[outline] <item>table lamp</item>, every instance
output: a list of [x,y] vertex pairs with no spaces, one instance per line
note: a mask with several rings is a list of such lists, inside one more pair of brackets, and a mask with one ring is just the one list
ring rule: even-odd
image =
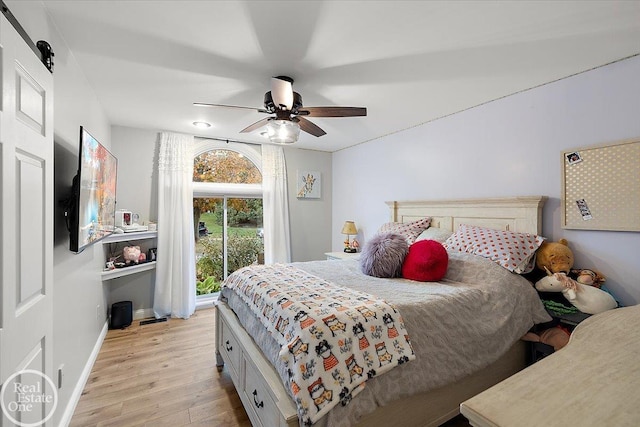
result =
[[357,252],[357,249],[351,245],[350,239],[350,235],[357,235],[357,229],[355,225],[354,221],[345,221],[341,233],[347,235],[346,239],[344,242],[345,247],[343,252],[352,253]]

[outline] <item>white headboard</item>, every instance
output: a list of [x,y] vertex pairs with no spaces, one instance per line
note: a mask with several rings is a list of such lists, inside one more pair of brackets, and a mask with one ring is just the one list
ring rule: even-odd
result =
[[430,226],[456,231],[460,224],[466,224],[480,226],[494,229],[536,234],[540,234],[542,230],[542,209],[547,197],[543,196],[525,196],[519,197],[478,199],[442,200],[428,201],[389,201],[385,203],[390,207],[391,221],[398,222],[410,222],[428,216],[433,218]]

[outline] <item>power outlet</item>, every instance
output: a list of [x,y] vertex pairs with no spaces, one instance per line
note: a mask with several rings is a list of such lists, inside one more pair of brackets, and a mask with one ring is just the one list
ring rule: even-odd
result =
[[102,316],[101,309],[100,305],[97,305],[96,308],[96,318],[98,321],[102,320]]

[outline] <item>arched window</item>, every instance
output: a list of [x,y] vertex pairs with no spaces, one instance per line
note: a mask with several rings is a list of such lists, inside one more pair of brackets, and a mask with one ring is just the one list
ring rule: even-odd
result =
[[220,283],[232,272],[239,268],[260,261],[263,253],[262,208],[262,180],[260,147],[256,146],[203,139],[196,139],[193,182],[194,192],[193,206],[196,241],[196,270],[198,299],[218,291]]

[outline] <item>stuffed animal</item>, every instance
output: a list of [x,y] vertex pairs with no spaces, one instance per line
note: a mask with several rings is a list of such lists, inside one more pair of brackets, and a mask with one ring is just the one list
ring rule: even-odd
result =
[[572,271],[574,257],[566,239],[561,239],[557,242],[544,242],[536,253],[536,266],[541,270],[545,271],[547,275],[536,282],[535,286],[538,291],[545,292],[561,292],[566,299],[583,313],[595,314],[612,309],[617,307],[617,301],[608,293],[590,284],[604,281],[604,276],[592,277],[587,271],[594,272],[590,270],[573,270],[579,272],[585,271],[584,275],[576,274],[580,280],[575,280],[568,276]]
[[553,327],[542,331],[539,335],[533,332],[529,332],[522,337],[522,340],[534,342],[540,342],[554,347],[554,351],[557,351],[564,347],[569,342],[570,334],[567,330],[559,326]]
[[141,246],[127,246],[123,248],[123,257],[126,263],[128,264],[133,263],[137,264],[139,262],[140,252],[141,254],[140,247]]
[[617,307],[617,303],[613,297],[608,293],[598,288],[592,286],[584,285],[572,279],[563,273],[555,273],[542,278],[536,282],[535,286],[538,291],[547,292],[561,292],[568,301],[582,312],[589,314],[597,314]]
[[553,273],[563,272],[568,275],[574,263],[574,256],[572,251],[568,246],[568,241],[565,239],[561,239],[557,242],[543,242],[536,252],[536,267],[543,271],[549,271]]
[[588,269],[571,269],[570,276],[579,283],[584,285],[593,286],[597,288],[601,288],[602,284],[607,280],[599,271]]

